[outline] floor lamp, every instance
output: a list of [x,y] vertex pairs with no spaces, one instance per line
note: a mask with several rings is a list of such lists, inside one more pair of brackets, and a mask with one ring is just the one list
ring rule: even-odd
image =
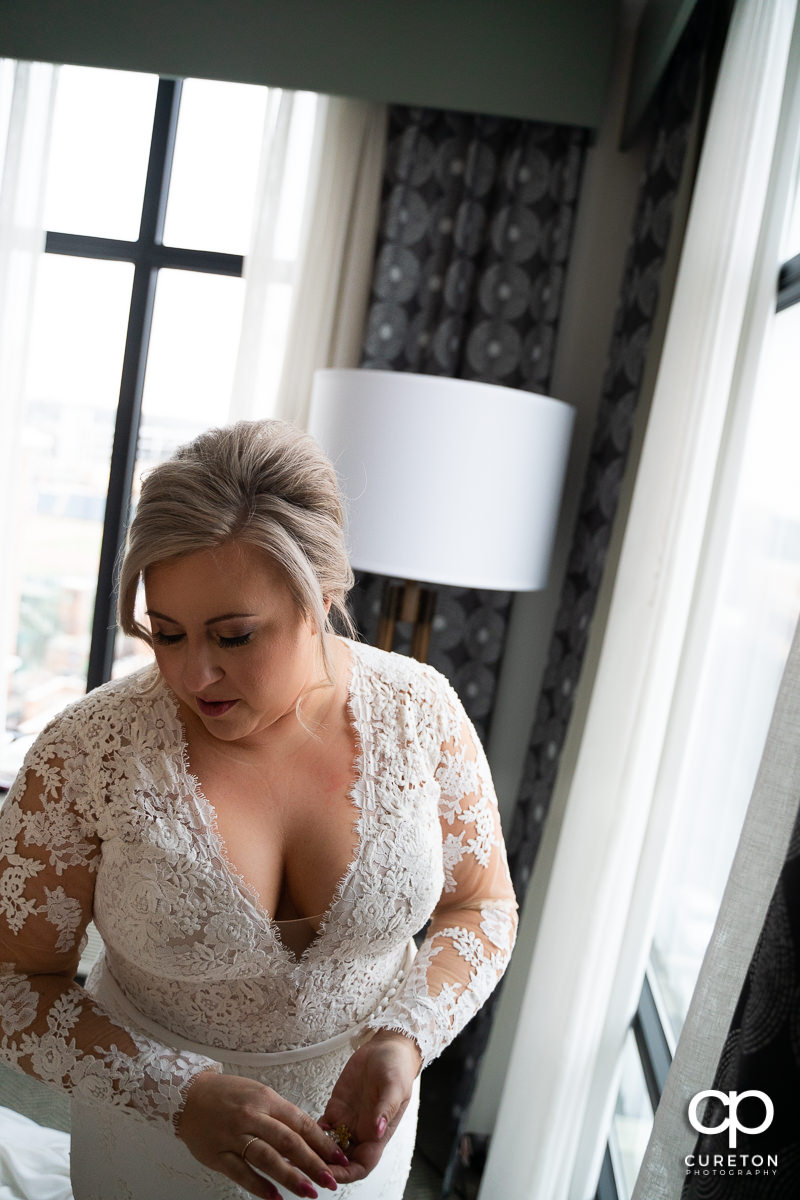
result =
[[376,644],[391,650],[397,621],[413,622],[412,656],[426,660],[438,585],[517,591],[540,589],[546,584],[574,416],[568,404],[538,394],[490,384],[411,373],[365,369],[328,369],[315,372],[309,430],[333,460],[347,501],[350,559],[353,568],[404,581],[386,584]]

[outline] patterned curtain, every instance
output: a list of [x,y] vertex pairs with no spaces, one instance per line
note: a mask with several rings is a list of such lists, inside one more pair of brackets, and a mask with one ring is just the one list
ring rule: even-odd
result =
[[[547,393],[586,139],[585,130],[516,120],[398,107],[390,111],[387,160],[372,293],[364,344],[362,367],[458,377]],[[441,587],[438,596],[429,660],[454,684],[481,737],[485,736],[493,705],[510,604],[510,593]],[[362,574],[351,596],[351,609],[365,639],[373,641],[384,578]],[[407,651],[409,645],[398,638],[397,649]]]
[[[381,219],[362,367],[473,379],[543,393],[548,393],[565,275],[588,133],[580,128],[396,106],[391,110]],[[493,706],[511,601],[510,593],[440,586],[428,660],[453,682],[481,738],[485,738]],[[419,1150],[443,1170],[452,1153],[458,1122],[452,1115],[453,1064],[443,1057],[425,1071],[418,1139]],[[351,609],[365,639],[373,642],[384,578],[362,573],[350,597]],[[396,649],[408,652],[407,631],[399,626]]]

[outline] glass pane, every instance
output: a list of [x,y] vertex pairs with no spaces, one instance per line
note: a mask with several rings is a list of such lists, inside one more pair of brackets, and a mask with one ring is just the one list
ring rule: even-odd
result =
[[157,76],[64,65],[59,72],[45,212],[45,225],[48,230],[134,240],[138,237],[158,80]]
[[132,266],[48,255],[41,262],[33,315],[27,390],[17,468],[17,560],[20,566],[16,603],[16,658],[10,680],[9,726],[18,733],[36,732],[66,703],[84,692],[111,447],[132,282]]
[[617,1187],[620,1200],[627,1200],[631,1196],[653,1125],[653,1109],[649,1098],[634,1036],[630,1031],[627,1036],[623,1052],[620,1086],[614,1113],[609,1144]]
[[652,962],[674,1037],[680,1032],[714,923],[758,767],[776,695],[800,607],[800,474],[797,470],[796,449],[800,442],[800,408],[797,404],[797,347],[800,342],[800,308],[797,304],[774,318],[755,400],[731,523],[731,529],[702,677],[698,682],[695,715],[686,747],[677,803],[682,814],[675,838],[653,944]]
[[227,419],[239,341],[244,293],[244,282],[239,278],[163,269],[159,274],[145,385],[139,455],[143,467],[162,460],[180,443],[210,425]]
[[[163,269],[159,274],[147,370],[135,475],[133,503],[137,501],[140,475],[166,458],[179,446],[210,426],[227,422],[239,340],[244,287],[242,279]],[[114,676],[134,670],[150,661],[151,656],[147,646],[136,639],[120,636],[116,639]]]
[[187,79],[183,86],[164,238],[168,245],[244,254],[249,246],[268,88],[195,79]]

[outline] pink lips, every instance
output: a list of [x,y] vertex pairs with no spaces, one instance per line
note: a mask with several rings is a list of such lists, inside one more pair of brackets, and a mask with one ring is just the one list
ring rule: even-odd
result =
[[196,701],[201,714],[211,717],[218,717],[223,715],[233,707],[238,700],[209,701],[196,697]]

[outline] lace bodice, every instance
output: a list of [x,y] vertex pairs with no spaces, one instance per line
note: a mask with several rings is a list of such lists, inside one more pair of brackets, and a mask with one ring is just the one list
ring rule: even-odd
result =
[[[143,1017],[189,1041],[230,1050],[283,1051],[326,1040],[356,1025],[395,1028],[416,1039],[425,1063],[437,1055],[481,1005],[503,972],[513,944],[516,914],[491,782],[482,750],[451,686],[429,666],[353,643],[349,704],[360,754],[352,794],[358,847],[312,942],[298,958],[283,944],[278,927],[228,861],[199,783],[189,772],[184,733],[174,696],[152,669],[101,687],[66,710],[38,738],[0,812],[0,1054],[5,1061],[87,1101],[123,1105],[155,1124],[175,1119],[193,1075],[220,1065],[204,1055],[169,1048],[103,1003],[105,977]],[[106,948],[85,989],[73,982],[86,924],[93,918]],[[401,966],[409,939],[432,918],[416,961],[387,1000],[386,993]]]

